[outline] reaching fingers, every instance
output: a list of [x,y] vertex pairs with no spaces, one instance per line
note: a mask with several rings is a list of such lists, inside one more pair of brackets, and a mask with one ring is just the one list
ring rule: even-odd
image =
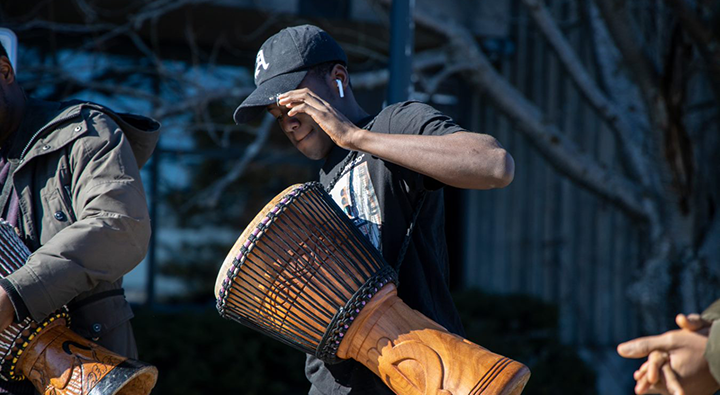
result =
[[646,394],[649,389],[650,389],[651,385],[652,384],[647,381],[647,377],[645,376],[638,380],[637,381],[634,390],[636,394]]
[[617,351],[622,357],[629,358],[642,358],[648,356],[653,350],[659,350],[668,351],[671,346],[668,335],[659,335],[657,336],[651,336],[638,338],[618,345]]
[[644,377],[646,376],[649,362],[645,361],[638,370],[634,372],[633,377],[636,381],[638,381]]
[[[653,384],[647,381],[641,383],[640,389],[636,384],[636,390],[638,389],[642,391],[641,394],[650,394],[673,395],[681,395],[675,393],[668,389],[667,384],[666,375],[663,373],[660,380],[656,383]],[[663,366],[667,366],[669,370],[669,363]],[[676,376],[671,376],[670,381]],[[670,370],[670,374],[674,374],[671,369]]]
[[685,395],[684,391],[680,384],[678,379],[675,373],[672,369],[669,364],[664,364],[662,368],[663,377],[665,382],[665,386],[670,394],[675,395]]
[[691,314],[687,315],[681,314],[676,315],[676,322],[678,326],[682,329],[693,331],[700,331],[711,326],[712,323],[701,318],[700,314]]
[[648,360],[648,366],[646,376],[649,383],[653,384],[657,383],[660,378],[660,370],[663,365],[668,361],[668,353],[658,351],[654,351],[649,354]]

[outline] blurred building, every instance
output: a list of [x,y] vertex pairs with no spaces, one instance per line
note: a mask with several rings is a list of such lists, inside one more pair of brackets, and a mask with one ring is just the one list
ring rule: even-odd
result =
[[[646,255],[647,234],[624,213],[557,173],[529,140],[515,130],[510,120],[491,106],[483,92],[468,87],[461,74],[452,74],[435,85],[432,78],[443,72],[448,64],[434,64],[413,75],[413,99],[425,101],[444,111],[469,130],[493,135],[512,153],[516,164],[515,181],[506,189],[494,191],[461,191],[446,187],[448,240],[453,266],[451,282],[455,288],[477,287],[491,293],[525,293],[558,304],[562,341],[584,350],[587,358],[601,362],[605,393],[614,393],[610,381],[627,382],[626,371],[616,372],[615,344],[641,334],[640,319],[627,294]],[[246,72],[253,67],[256,50],[266,38],[285,26],[313,22],[330,32],[349,54],[351,75],[358,75],[358,99],[369,112],[381,109],[385,95],[390,19],[378,3],[365,0],[324,1],[316,0],[203,0],[157,2],[151,7],[146,2],[121,0],[60,0],[40,4],[17,1],[0,5],[0,21],[17,30],[23,48],[32,48],[48,59],[66,50],[99,51],[124,58],[156,56],[164,61],[196,65],[202,74],[212,74],[216,67],[226,67],[225,73],[244,74],[245,89],[252,83]],[[518,89],[591,158],[608,168],[624,172],[617,141],[583,98],[542,36],[530,22],[527,10],[516,1],[417,0],[415,7],[434,10],[438,18],[452,20],[470,31],[501,74]],[[211,149],[197,150],[185,124],[170,125],[160,147],[161,165],[147,168],[146,180],[156,215],[155,259],[173,260],[172,251],[184,243],[198,246],[211,240],[231,245],[236,233],[226,224],[216,230],[185,228],[158,199],[164,185],[192,183],[191,177],[178,181],[206,157],[222,162],[236,158],[252,139],[234,141]],[[592,45],[592,27],[584,15],[583,2],[550,1],[547,5],[584,65],[594,77],[599,75],[598,55]],[[272,137],[264,148],[249,182],[262,182],[261,171],[271,174],[287,164],[304,169],[287,178],[303,182],[318,166],[283,148],[281,139]],[[428,53],[443,51],[444,37],[419,24],[415,36],[416,60],[423,61]],[[129,276],[128,293],[141,302],[147,297],[148,268],[144,265]],[[156,274],[157,292],[179,292],[183,285]],[[238,197],[251,218],[260,203],[247,203],[250,194]],[[223,78],[199,83],[223,87]],[[231,123],[229,113],[222,115],[225,123]],[[97,47],[93,39],[102,39]]]

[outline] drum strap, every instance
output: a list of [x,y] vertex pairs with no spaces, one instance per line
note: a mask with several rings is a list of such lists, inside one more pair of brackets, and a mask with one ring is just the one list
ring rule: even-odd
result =
[[[396,273],[399,273],[400,268],[404,260],[407,250],[412,239],[412,234],[420,212],[425,200],[427,194],[425,190],[421,190],[418,201],[414,210],[411,221],[406,231],[404,240],[399,252],[397,261],[394,267]],[[351,151],[345,158],[342,164],[340,165],[336,174],[325,189],[329,194],[339,180],[348,165],[350,165],[358,155],[358,151]],[[368,130],[373,126],[376,121],[383,113],[381,115],[372,119],[364,128]]]
[[412,238],[412,234],[418,217],[427,195],[426,191],[422,190],[416,206],[414,211],[412,219],[407,229],[405,237],[399,253],[397,262],[394,268],[396,273],[399,273],[400,268],[404,260],[406,252]]
[[91,303],[110,297],[117,296],[124,296],[124,289],[122,288],[121,288],[100,292],[92,295],[86,298],[79,301],[74,301],[67,304],[68,310],[73,311]]
[[[419,195],[418,201],[414,210],[411,221],[406,231],[405,237],[402,244],[399,252],[397,261],[393,268],[394,268],[396,273],[399,273],[400,268],[404,260],[407,250],[412,239],[412,234],[418,217],[427,195],[426,191],[422,190]],[[357,157],[358,151],[353,151],[348,154],[339,168],[337,173],[325,189],[329,193],[338,181],[348,165]]]

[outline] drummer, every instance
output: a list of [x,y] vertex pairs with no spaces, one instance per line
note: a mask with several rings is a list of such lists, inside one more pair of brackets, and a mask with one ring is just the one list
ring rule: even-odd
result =
[[[513,180],[514,160],[493,137],[468,131],[429,105],[417,102],[402,102],[388,106],[378,114],[369,114],[355,101],[345,53],[333,38],[316,26],[304,25],[284,29],[266,40],[257,53],[254,76],[257,87],[235,111],[234,118],[238,124],[248,122],[266,110],[276,118],[282,130],[295,147],[310,159],[324,161],[318,177],[334,199],[393,267],[399,268],[399,295],[407,304],[456,334],[463,336],[463,328],[448,288],[448,256],[444,230],[443,186],[476,189],[504,188]],[[357,362],[349,360],[336,365],[328,365],[308,354],[305,371],[311,385],[309,394],[392,394],[377,376]]]
[[[47,102],[27,97],[16,78],[15,70],[4,47],[0,46],[0,215],[15,227],[25,244],[34,252],[21,268],[0,280],[0,330],[4,330],[14,320],[21,321],[28,317],[40,322],[67,303],[72,319],[72,329],[77,333],[123,356],[137,358],[137,350],[130,322],[133,313],[123,294],[122,276],[136,266],[145,256],[150,236],[150,222],[139,167],[149,158],[159,134],[157,122],[140,116],[121,117],[104,107],[86,102]],[[0,380],[0,394],[34,394],[35,390],[29,381],[11,382]],[[131,120],[133,127],[124,120]]]

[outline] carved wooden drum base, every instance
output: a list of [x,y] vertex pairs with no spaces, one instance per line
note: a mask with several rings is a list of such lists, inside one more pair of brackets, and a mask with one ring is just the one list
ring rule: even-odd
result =
[[351,358],[357,360],[375,373],[397,394],[410,395],[434,394],[451,395],[469,394],[473,395],[488,394],[517,395],[521,393],[530,376],[530,370],[521,363],[494,353],[463,338],[450,333],[444,328],[417,311],[410,308],[397,296],[395,285],[391,283],[384,286],[363,308],[346,334],[337,351],[337,356],[344,359]]
[[29,379],[40,393],[46,395],[148,395],[155,385],[157,377],[157,369],[153,366],[120,356],[83,338],[66,327],[63,319],[56,319],[43,329],[26,346],[17,361],[17,368],[22,375]]
[[389,388],[399,395],[492,395],[518,395],[523,389],[531,373],[523,364],[497,354],[451,333],[398,298],[396,290],[397,275],[362,233],[317,182],[289,187],[267,204],[243,232],[227,256],[218,274],[215,289],[218,313],[329,363],[351,358],[363,364],[380,377]]

